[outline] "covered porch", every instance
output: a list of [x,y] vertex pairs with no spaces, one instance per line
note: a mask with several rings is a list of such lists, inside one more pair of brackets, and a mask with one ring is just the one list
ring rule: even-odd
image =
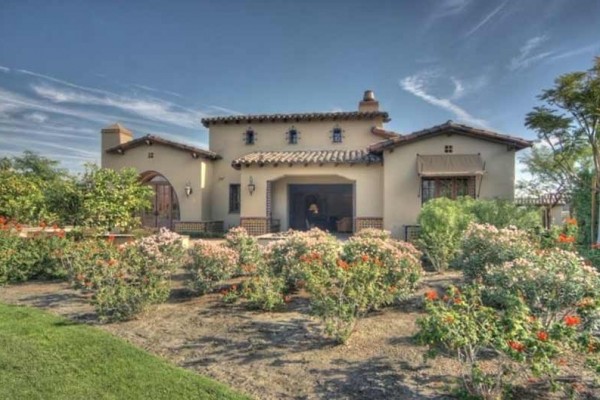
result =
[[240,163],[241,177],[241,202],[240,225],[244,227],[253,235],[259,235],[291,229],[306,230],[315,227],[334,233],[349,234],[367,227],[381,228],[383,224],[382,168],[380,163],[355,162],[351,163],[335,162],[325,162],[321,159],[316,162],[287,163]]

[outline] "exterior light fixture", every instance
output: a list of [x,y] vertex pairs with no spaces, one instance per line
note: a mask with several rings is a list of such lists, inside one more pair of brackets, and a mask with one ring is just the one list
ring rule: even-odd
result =
[[186,185],[184,190],[185,190],[186,197],[189,197],[193,192],[193,190],[190,183],[188,182]]
[[256,187],[253,181],[252,175],[249,179],[249,183],[247,187],[248,187],[249,194],[252,195],[256,189]]

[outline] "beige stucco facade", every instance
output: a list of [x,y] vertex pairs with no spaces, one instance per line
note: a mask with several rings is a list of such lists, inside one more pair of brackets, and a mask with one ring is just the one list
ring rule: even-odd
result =
[[[421,206],[421,181],[416,161],[418,155],[478,155],[483,162],[485,171],[478,171],[475,194],[479,197],[512,199],[514,195],[515,151],[529,145],[523,140],[450,123],[410,135],[402,135],[384,131],[384,123],[389,120],[371,94],[366,93],[357,112],[236,116],[208,118],[202,121],[209,130],[209,150],[204,150],[170,142],[154,137],[132,140],[132,135],[118,124],[103,130],[102,166],[108,168],[135,167],[139,172],[156,171],[169,181],[179,201],[181,221],[222,221],[224,228],[240,225],[246,226],[254,233],[263,233],[272,229],[276,220],[277,229],[287,230],[290,226],[291,200],[290,188],[305,185],[323,185],[351,187],[352,200],[343,204],[345,215],[352,217],[354,230],[369,226],[389,228],[395,236],[402,237],[405,225],[415,225]],[[239,210],[230,210],[232,191],[231,185],[239,184]],[[331,196],[328,207],[334,208],[337,200]],[[290,133],[294,129],[295,143],[290,143]],[[249,130],[253,135],[251,143],[247,143]],[[448,154],[448,146],[452,147],[452,154]],[[341,129],[341,137],[334,137]],[[186,194],[186,187],[194,189]]]
[[424,155],[444,154],[445,146],[453,146],[453,154],[479,154],[485,163],[485,172],[481,177],[477,177],[475,190],[477,197],[487,199],[497,198],[513,200],[514,196],[515,168],[515,149],[508,149],[507,145],[454,134],[456,135],[443,135],[416,142],[384,152],[383,183],[384,213],[384,228],[391,231],[396,236],[402,236],[405,225],[415,225],[422,205],[422,200],[420,190],[420,180],[417,173],[417,154]]

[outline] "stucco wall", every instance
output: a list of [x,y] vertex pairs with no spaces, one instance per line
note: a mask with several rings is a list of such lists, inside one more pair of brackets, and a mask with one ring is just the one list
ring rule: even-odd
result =
[[421,207],[420,188],[420,179],[417,173],[417,154],[426,155],[444,154],[444,145],[453,145],[453,154],[480,154],[485,164],[486,172],[481,181],[477,178],[477,191],[481,198],[499,198],[514,199],[515,161],[515,152],[507,149],[506,145],[454,134],[454,135],[442,135],[426,139],[396,148],[393,152],[384,151],[383,195],[384,201],[384,228],[390,230],[396,237],[404,237],[404,226],[416,224]]
[[[355,217],[383,217],[382,180],[382,165],[328,166],[315,166],[254,167],[243,168],[241,175],[242,188],[241,193],[241,215],[245,217],[266,217],[266,181],[273,181],[272,194],[272,204],[273,218],[281,219],[281,229],[288,229],[288,218],[287,185],[295,183],[355,183]],[[251,196],[246,188],[251,175],[256,186],[256,190]]]
[[[261,214],[247,214],[255,211],[246,204],[248,177],[242,179],[241,172],[232,168],[231,161],[241,156],[252,152],[269,150],[280,151],[331,149],[356,149],[365,148],[369,145],[382,139],[372,134],[370,129],[374,126],[382,126],[381,118],[376,120],[340,121],[307,121],[283,123],[224,124],[210,126],[209,145],[210,150],[220,155],[224,159],[213,162],[213,185],[211,194],[212,214],[212,219],[225,220],[225,227],[239,225],[240,219],[240,214],[229,214],[229,185],[237,183],[242,184],[242,216],[264,216],[264,207]],[[286,142],[286,132],[293,126],[298,130],[299,134],[298,144],[293,145]],[[331,143],[331,131],[336,125],[343,129],[343,143]],[[244,141],[244,132],[251,126],[256,135],[256,144],[247,146]],[[294,175],[309,174],[312,167],[297,166],[290,168],[286,167],[286,173],[292,170]],[[323,170],[328,167],[315,167],[319,171],[316,175],[323,175]],[[274,175],[283,176],[282,167]],[[258,194],[260,182],[256,182]],[[264,172],[270,169],[265,166]]]
[[[102,167],[118,170],[127,167],[133,167],[141,173],[148,171],[155,171],[161,174],[171,183],[177,195],[180,208],[180,219],[184,221],[193,221],[210,220],[211,213],[210,202],[208,198],[212,182],[211,162],[201,158],[195,159],[189,153],[158,144],[154,144],[150,146],[143,145],[126,151],[123,155],[115,154],[104,154],[102,158]],[[194,192],[187,198],[185,192],[185,186],[189,182]],[[148,158],[149,151],[154,153],[154,158]]]

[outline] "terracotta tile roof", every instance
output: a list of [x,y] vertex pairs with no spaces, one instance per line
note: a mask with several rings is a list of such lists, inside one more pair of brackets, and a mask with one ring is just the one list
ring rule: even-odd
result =
[[232,162],[232,166],[237,169],[240,169],[242,165],[252,165],[289,164],[361,164],[382,163],[382,156],[374,154],[365,149],[359,150],[310,150],[288,151],[261,151],[248,154],[238,158]]
[[144,136],[113,147],[106,150],[107,153],[115,154],[123,154],[128,150],[140,146],[145,145],[160,144],[183,151],[188,152],[195,158],[202,157],[211,160],[216,160],[221,158],[217,153],[196,147],[176,142],[154,135],[146,135]]
[[369,120],[379,117],[383,118],[384,122],[390,122],[389,113],[381,111],[353,111],[351,112],[301,113],[285,114],[249,115],[240,115],[224,116],[204,118],[201,121],[205,127],[221,123],[225,124],[230,123],[243,123],[266,122],[288,122],[330,120]]
[[472,137],[513,146],[518,150],[533,146],[533,142],[528,140],[491,131],[475,128],[465,125],[456,123],[451,120],[443,124],[435,126],[431,128],[419,131],[406,135],[400,135],[374,144],[369,147],[370,151],[376,152],[380,152],[386,149],[400,146],[430,137],[450,133],[459,134]]
[[371,132],[375,135],[384,138],[395,138],[401,136],[399,133],[394,132],[385,130],[377,127],[372,127]]

